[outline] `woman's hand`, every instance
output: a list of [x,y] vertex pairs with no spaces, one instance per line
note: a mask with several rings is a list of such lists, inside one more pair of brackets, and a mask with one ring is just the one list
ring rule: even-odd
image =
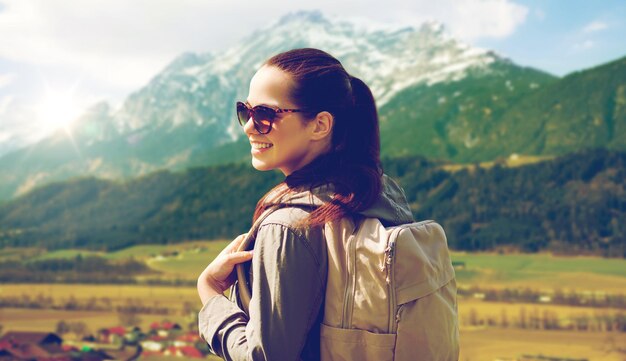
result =
[[248,261],[252,258],[253,251],[243,251],[237,252],[238,247],[245,238],[246,234],[242,234],[236,238],[220,252],[220,253],[204,270],[199,277],[197,283],[197,289],[203,306],[210,297],[218,294],[222,294],[228,287],[234,283],[236,276],[234,270],[235,265]]

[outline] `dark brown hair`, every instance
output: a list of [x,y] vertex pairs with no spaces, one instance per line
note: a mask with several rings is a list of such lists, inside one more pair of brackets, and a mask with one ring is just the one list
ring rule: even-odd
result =
[[368,86],[361,80],[348,74],[340,62],[328,53],[317,49],[303,48],[292,50],[278,54],[266,61],[265,65],[277,67],[291,76],[295,84],[290,91],[291,100],[297,107],[305,110],[312,120],[318,112],[327,111],[333,115],[334,119],[330,151],[317,157],[314,161],[289,175],[284,181],[269,192],[257,203],[254,220],[258,218],[265,209],[280,202],[280,198],[290,193],[314,188],[325,185],[331,185],[334,194],[333,199],[312,212],[306,222],[308,226],[320,225],[366,209],[377,199],[381,190],[381,175],[379,129],[378,116],[373,96]]

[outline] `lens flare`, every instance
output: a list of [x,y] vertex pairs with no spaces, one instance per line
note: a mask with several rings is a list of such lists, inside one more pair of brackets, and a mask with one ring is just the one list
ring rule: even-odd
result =
[[66,90],[50,89],[46,89],[46,93],[42,101],[37,107],[37,121],[43,132],[51,132],[62,129],[69,133],[71,123],[82,113],[76,102],[74,96],[74,91],[75,87]]

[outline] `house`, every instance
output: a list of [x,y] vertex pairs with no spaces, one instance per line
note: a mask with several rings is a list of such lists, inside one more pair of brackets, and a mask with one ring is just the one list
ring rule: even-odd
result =
[[183,357],[188,358],[203,358],[205,357],[203,353],[193,346],[183,346],[178,348],[179,352],[181,353]]
[[99,330],[96,338],[98,342],[105,343],[116,343],[120,342],[124,337],[126,333],[125,327],[117,326],[116,327],[106,328]]
[[198,342],[202,341],[200,337],[197,333],[193,332],[194,333],[187,333],[177,336],[174,341],[173,344],[178,347],[183,346],[192,346]]
[[60,361],[72,361],[69,355],[61,346],[62,340],[59,336],[53,333],[37,332],[23,332],[11,331],[4,334],[0,339],[0,360],[4,359],[9,360],[25,360],[40,359]]
[[183,346],[179,347],[173,346],[169,346],[163,353],[163,355],[168,356],[172,356],[188,358],[204,358],[205,356],[197,349],[193,346]]
[[140,342],[141,347],[145,350],[153,352],[161,352],[165,346],[164,343],[159,340],[155,340],[149,339]]
[[49,345],[54,344],[59,345],[62,343],[62,339],[57,335],[53,333],[39,332],[31,332],[9,331],[4,334],[0,339],[0,345],[1,345],[7,342],[11,342],[32,343],[42,345]]
[[103,343],[116,344],[121,343],[125,336],[127,332],[125,328],[121,326],[115,326],[117,327],[105,328],[99,330],[96,338],[97,342]]
[[166,331],[175,330],[181,330],[182,328],[178,323],[174,323],[169,321],[164,321],[160,322],[153,322],[150,326],[151,330],[168,330]]
[[160,322],[155,322],[151,323],[150,327],[151,331],[168,331],[181,330],[182,328],[178,323],[174,323],[169,321],[162,321]]
[[160,322],[153,322],[150,326],[150,334],[158,334],[159,336],[166,337],[173,334],[179,333],[183,329],[179,324],[167,321]]

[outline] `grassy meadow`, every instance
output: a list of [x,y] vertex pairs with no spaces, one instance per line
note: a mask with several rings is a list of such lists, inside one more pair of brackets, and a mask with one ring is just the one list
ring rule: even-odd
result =
[[[610,259],[588,256],[556,256],[548,253],[528,254],[510,254],[451,252],[452,262],[462,262],[464,266],[456,270],[457,281],[462,287],[477,286],[484,288],[528,288],[536,290],[552,290],[556,289],[584,291],[602,291],[612,293],[621,293],[626,291],[626,259]],[[217,241],[201,241],[170,245],[140,245],[109,253],[78,250],[64,250],[48,252],[35,249],[10,249],[0,250],[0,260],[11,258],[35,260],[57,258],[72,258],[78,255],[84,256],[95,255],[114,260],[121,260],[132,258],[146,262],[151,269],[160,272],[146,277],[157,279],[178,279],[192,282],[206,266],[229,242],[227,239]]]
[[[610,315],[623,314],[625,310],[546,304],[532,304],[501,302],[491,302],[470,296],[459,297],[459,320],[461,328],[462,361],[479,360],[513,359],[523,354],[580,358],[591,360],[626,360],[626,334],[615,332],[557,330],[539,330],[475,326],[470,321],[471,317],[486,320],[507,318],[513,325],[520,313],[537,314],[549,312],[562,319],[584,315],[590,319]],[[626,290],[626,260],[594,257],[562,257],[545,253],[535,254],[513,254],[452,252],[452,261],[463,266],[456,269],[459,288],[504,289],[524,288],[548,292],[556,289],[592,293],[624,294]],[[200,304],[193,286],[120,285],[53,284],[0,284],[0,298],[9,296],[48,297],[61,304],[71,298],[83,303],[92,298],[107,299],[114,305],[134,303],[164,307],[170,310],[167,315],[139,314],[141,328],[147,328],[151,322],[167,319],[183,324],[189,324],[188,308],[199,308]],[[30,259],[71,258],[95,255],[113,260],[135,259],[143,261],[157,273],[141,277],[159,280],[182,280],[192,283],[204,268],[229,241],[194,242],[172,245],[141,245],[110,253],[69,250],[46,252],[36,249],[6,249],[0,251],[0,260],[13,259]],[[51,309],[0,308],[0,323],[6,330],[28,330],[53,331],[58,320],[86,322],[90,331],[118,324],[119,320],[116,312],[78,311]]]

